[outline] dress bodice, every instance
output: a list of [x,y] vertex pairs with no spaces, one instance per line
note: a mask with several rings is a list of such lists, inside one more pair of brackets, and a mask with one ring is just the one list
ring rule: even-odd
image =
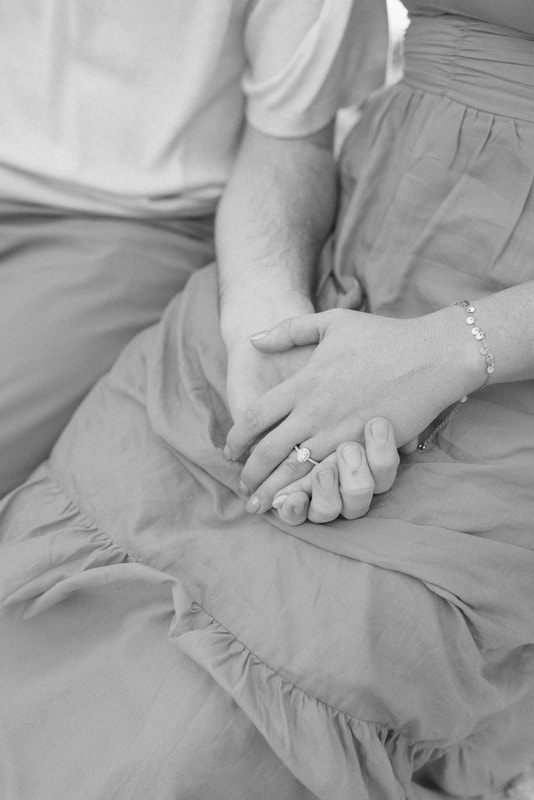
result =
[[451,14],[468,17],[482,21],[516,29],[526,33],[534,33],[534,6],[532,0],[507,0],[503,2],[499,0],[401,0],[411,15],[423,14],[430,15]]
[[[439,94],[470,107],[491,113],[534,122],[534,9],[527,15],[524,0],[513,0],[497,7],[497,3],[485,0],[405,0],[410,16],[410,23],[404,41],[404,82],[414,88]],[[529,24],[522,27],[514,27],[524,22]]]

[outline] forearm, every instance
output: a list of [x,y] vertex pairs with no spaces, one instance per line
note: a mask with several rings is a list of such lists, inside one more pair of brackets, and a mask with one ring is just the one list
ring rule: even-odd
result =
[[316,263],[322,246],[333,224],[337,193],[335,167],[330,145],[331,134],[327,130],[306,139],[273,139],[248,127],[235,166],[218,208],[216,227],[216,244],[221,296],[221,325],[223,337],[228,347],[235,340],[272,325],[284,318],[313,310],[311,298]]

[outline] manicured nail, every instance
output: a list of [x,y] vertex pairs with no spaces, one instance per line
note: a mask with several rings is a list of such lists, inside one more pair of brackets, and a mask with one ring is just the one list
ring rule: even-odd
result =
[[233,461],[233,457],[232,454],[228,445],[225,445],[223,452],[224,457],[229,461]]
[[348,466],[352,469],[358,468],[361,464],[361,448],[356,444],[350,443],[345,446],[342,450],[342,455],[343,459]]
[[322,470],[317,473],[318,482],[322,489],[326,491],[333,489],[335,485],[335,475],[333,469],[325,469],[327,470]]
[[250,493],[250,492],[247,487],[244,483],[243,481],[240,481],[238,486],[238,490],[240,494],[246,497],[249,497]]
[[282,494],[275,497],[272,503],[272,507],[276,509],[277,509],[281,508],[288,496],[287,494]]
[[245,507],[248,513],[255,513],[259,510],[260,506],[260,502],[259,498],[254,494],[247,503]]
[[249,337],[250,341],[256,341],[260,340],[266,336],[269,332],[269,330],[263,330],[265,331],[261,331],[254,334]]
[[389,424],[385,420],[381,419],[376,419],[371,424],[371,432],[373,437],[377,443],[384,444],[389,440],[390,428]]

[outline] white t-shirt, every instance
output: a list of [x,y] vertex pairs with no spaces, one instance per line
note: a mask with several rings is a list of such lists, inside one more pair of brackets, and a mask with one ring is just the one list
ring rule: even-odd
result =
[[385,27],[381,4],[375,0],[65,0],[0,0],[0,198],[68,210],[134,216],[197,215],[212,212],[226,180],[238,145],[244,117],[259,130],[277,137],[301,137],[328,124],[340,106],[352,104],[362,85],[381,81]]

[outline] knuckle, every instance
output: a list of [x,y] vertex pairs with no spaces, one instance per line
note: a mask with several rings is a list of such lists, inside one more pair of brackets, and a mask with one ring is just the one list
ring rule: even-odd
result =
[[281,510],[279,513],[280,518],[287,524],[291,526],[298,526],[304,522],[304,518],[298,518],[290,514],[285,513]]
[[342,514],[345,519],[356,519],[366,515],[369,510],[373,496],[373,491],[369,489],[365,491],[353,491],[350,493],[344,493],[344,501]]
[[327,511],[325,512],[314,509],[309,513],[308,518],[313,523],[323,524],[328,523],[334,521],[338,517],[340,512],[331,512]]
[[340,498],[333,498],[327,501],[325,500],[314,501],[313,506],[314,514],[323,518],[323,521],[330,521],[335,519],[342,513],[342,503]]
[[372,496],[374,488],[374,483],[370,482],[371,483],[366,483],[359,486],[346,489],[343,490],[343,494],[346,499],[358,502],[362,501],[364,502],[369,500]]
[[382,494],[390,490],[395,482],[396,476],[396,472],[386,472],[382,475],[376,475],[376,480],[375,485],[374,494]]
[[372,467],[373,472],[380,475],[385,475],[397,470],[400,462],[400,457],[397,451],[393,453],[384,455],[380,457],[377,457],[373,460]]
[[288,520],[289,524],[296,525],[300,525],[306,521],[308,508],[306,507],[299,510],[291,509],[291,510],[288,516]]
[[344,508],[342,514],[343,518],[350,520],[358,519],[366,515],[369,510],[370,502],[357,508]]

